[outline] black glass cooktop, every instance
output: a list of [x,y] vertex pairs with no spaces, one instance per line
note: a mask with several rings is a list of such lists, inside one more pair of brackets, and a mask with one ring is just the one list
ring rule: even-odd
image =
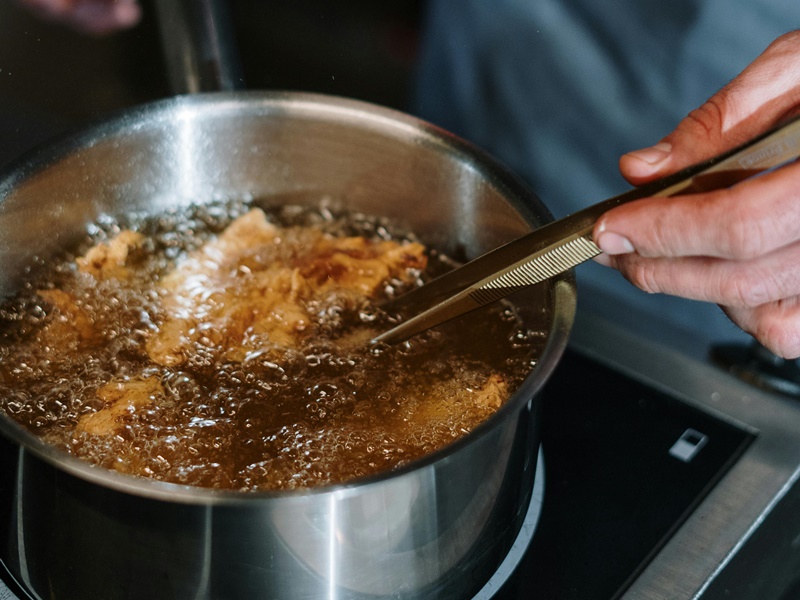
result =
[[543,400],[542,441],[545,470],[544,500],[536,532],[528,549],[513,574],[495,597],[499,600],[534,599],[612,599],[618,597],[709,490],[741,454],[753,437],[749,433],[692,407],[681,400],[570,350],[546,387]]

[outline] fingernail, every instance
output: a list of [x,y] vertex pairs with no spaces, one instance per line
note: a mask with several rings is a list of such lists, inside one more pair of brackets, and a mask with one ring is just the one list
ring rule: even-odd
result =
[[600,249],[607,254],[611,255],[628,254],[634,252],[634,245],[625,237],[613,232],[602,232],[596,241],[597,244]]
[[661,142],[653,146],[628,153],[628,155],[639,159],[653,166],[658,164],[668,157],[672,148],[671,144],[666,142]]

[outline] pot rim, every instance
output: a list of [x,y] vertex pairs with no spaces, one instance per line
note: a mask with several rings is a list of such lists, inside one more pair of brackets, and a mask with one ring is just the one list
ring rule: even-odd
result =
[[[414,142],[444,147],[480,173],[493,185],[499,189],[522,218],[531,226],[552,221],[552,214],[519,177],[483,150],[471,143],[430,123],[400,111],[353,99],[306,92],[238,91],[234,92],[215,92],[178,96],[133,107],[61,136],[30,151],[0,169],[0,203],[24,180],[77,150],[153,120],[180,118],[182,111],[199,106],[213,110],[238,110],[245,106],[273,111],[284,107],[287,113],[309,111],[319,114],[321,109],[364,123],[413,135]],[[51,465],[81,479],[121,492],[164,501],[189,504],[220,505],[235,504],[336,493],[346,495],[446,460],[488,433],[502,420],[514,418],[528,402],[532,402],[556,366],[566,347],[576,308],[576,287],[574,275],[571,271],[540,284],[548,286],[553,308],[551,325],[542,354],[528,375],[503,406],[468,434],[437,450],[397,468],[341,483],[293,490],[258,491],[225,490],[171,483],[127,475],[93,465],[43,441],[4,414],[0,414],[0,433]]]

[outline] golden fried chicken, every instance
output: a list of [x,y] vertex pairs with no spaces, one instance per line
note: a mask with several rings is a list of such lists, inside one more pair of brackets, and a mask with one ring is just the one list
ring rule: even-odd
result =
[[509,394],[508,385],[505,377],[499,374],[491,374],[488,378],[485,384],[477,390],[473,390],[475,403],[486,408],[499,408],[507,399]]
[[509,396],[508,384],[502,375],[491,374],[486,379],[474,386],[468,387],[464,385],[464,381],[458,378],[454,378],[435,382],[431,385],[415,389],[408,395],[416,399],[416,405],[413,411],[413,418],[409,422],[411,426],[419,428],[428,427],[432,423],[446,422],[452,419],[454,414],[458,411],[477,411],[488,415],[502,405]]
[[140,233],[129,230],[123,230],[107,242],[98,244],[92,247],[84,256],[77,259],[78,268],[82,272],[88,273],[99,279],[115,278],[120,279],[125,279],[129,276],[128,263],[142,247],[145,237]]
[[164,390],[161,384],[156,378],[148,378],[128,381],[118,380],[113,380],[97,390],[97,397],[104,402],[105,406],[96,412],[83,415],[79,420],[75,429],[75,433],[86,433],[92,435],[107,435],[112,434],[124,425],[124,419],[136,411],[151,405],[164,396]]
[[249,351],[266,348],[292,348],[313,332],[321,306],[334,304],[349,305],[374,296],[391,277],[407,281],[426,265],[424,246],[415,243],[377,242],[358,237],[337,238],[312,229],[303,233],[304,249],[285,249],[281,230],[269,223],[261,209],[254,209],[232,222],[224,232],[189,256],[161,281],[161,289],[164,314],[160,327],[148,340],[147,351],[152,361],[165,366],[176,366],[184,363],[190,353],[202,346],[219,351],[228,360],[241,361]]
[[58,289],[47,289],[36,292],[53,309],[49,320],[40,335],[40,341],[44,346],[57,348],[64,347],[73,347],[96,340],[98,334],[90,317],[71,294]]

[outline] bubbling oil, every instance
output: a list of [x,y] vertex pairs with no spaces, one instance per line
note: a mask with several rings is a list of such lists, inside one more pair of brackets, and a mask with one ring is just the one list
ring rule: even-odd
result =
[[[392,347],[341,342],[356,332],[364,340],[393,324],[393,317],[376,308],[382,299],[403,292],[408,285],[388,280],[381,298],[352,307],[328,307],[315,313],[315,334],[279,354],[255,348],[239,360],[228,360],[210,345],[199,344],[182,365],[164,366],[149,359],[145,345],[164,320],[157,284],[179,261],[224,230],[236,218],[252,207],[248,202],[212,203],[157,216],[128,217],[125,222],[105,216],[90,226],[82,244],[27,282],[21,292],[0,309],[0,411],[50,443],[93,464],[137,476],[188,485],[245,490],[295,489],[342,482],[399,467],[434,451],[469,433],[498,408],[491,403],[475,401],[493,377],[501,376],[506,392],[514,390],[528,373],[542,347],[544,334],[524,328],[510,305],[499,303],[470,317],[469,328],[457,320]],[[271,221],[282,227],[279,253],[301,253],[308,230],[385,240],[412,240],[413,235],[397,231],[384,220],[347,212],[334,212],[322,205],[312,209],[298,206],[264,207]],[[162,390],[156,402],[129,409],[111,434],[95,436],[76,427],[82,418],[105,408],[97,392],[112,380],[155,379]],[[76,269],[76,257],[125,229],[145,234],[141,258],[125,279],[96,279]],[[55,311],[39,291],[62,290],[75,300],[76,314]],[[413,286],[450,267],[452,260],[430,249],[428,267]],[[75,335],[76,315],[89,320],[92,336]]]

